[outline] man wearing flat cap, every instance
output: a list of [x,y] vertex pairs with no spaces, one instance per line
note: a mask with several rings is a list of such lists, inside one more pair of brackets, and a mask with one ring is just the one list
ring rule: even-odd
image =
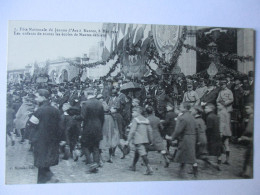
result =
[[38,169],[38,176],[37,183],[45,183],[52,179],[53,174],[50,170],[50,167],[58,164],[59,158],[59,144],[61,132],[60,133],[59,127],[60,117],[59,110],[50,105],[49,101],[50,95],[49,91],[45,89],[39,89],[35,95],[35,101],[39,104],[39,108],[35,111],[29,120],[30,124],[33,128],[32,133],[32,142],[34,146],[34,164]]

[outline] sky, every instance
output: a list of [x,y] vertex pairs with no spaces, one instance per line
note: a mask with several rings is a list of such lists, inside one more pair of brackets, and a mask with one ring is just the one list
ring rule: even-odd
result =
[[[102,23],[95,23],[65,22],[43,22],[21,21],[9,21],[8,44],[8,70],[18,69],[22,69],[27,65],[36,62],[43,62],[47,60],[55,60],[61,57],[64,57],[68,58],[73,57],[81,57],[85,54],[89,53],[89,47],[97,46],[99,41],[101,41],[101,37],[75,36],[71,36],[43,35],[43,33],[55,34],[55,28],[57,33],[64,33],[65,35],[70,31],[71,34],[78,33],[77,30],[81,30],[81,33],[85,34],[90,32],[84,32],[84,30],[92,31],[96,30],[96,31],[101,30]],[[38,32],[42,33],[42,35],[37,35]],[[41,31],[41,29],[46,29],[46,31]],[[31,35],[32,33],[36,33],[36,35]],[[53,32],[48,30],[53,29]],[[94,34],[93,31],[89,34]]]

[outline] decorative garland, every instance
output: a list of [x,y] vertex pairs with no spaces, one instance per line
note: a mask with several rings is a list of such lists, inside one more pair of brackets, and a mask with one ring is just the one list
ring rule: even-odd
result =
[[101,77],[101,79],[106,79],[111,76],[111,75],[115,70],[120,62],[120,58],[118,56],[118,58],[114,64],[112,66],[109,71],[105,76]]
[[[246,76],[247,75],[238,71],[236,71],[232,69],[228,68],[222,64],[221,63],[217,63],[216,66],[217,66],[219,71],[215,76],[216,78],[220,77],[220,75],[227,73],[228,73],[235,77],[239,77],[241,78]],[[209,76],[207,72],[207,68],[206,70],[199,72],[193,75],[193,77],[202,78],[208,78]]]
[[238,60],[242,62],[249,61],[253,61],[254,59],[253,57],[248,55],[246,56],[239,56],[236,54],[231,54],[225,53],[215,52],[205,49],[204,49],[187,44],[183,44],[183,46],[188,50],[186,51],[192,50],[197,52],[202,55],[204,54],[211,55],[224,59],[229,60],[234,60],[232,61]]
[[71,66],[75,66],[75,67],[83,69],[86,68],[93,68],[99,65],[106,65],[106,63],[108,63],[112,58],[113,60],[116,54],[114,51],[113,51],[110,55],[107,60],[104,61],[104,60],[91,63],[87,63],[83,64],[75,63],[74,61],[67,59],[67,61]]
[[75,67],[83,69],[86,68],[91,68],[95,67],[99,65],[105,65],[106,63],[106,61],[100,61],[92,63],[82,64],[76,63],[69,60],[67,60],[71,66],[75,66]]

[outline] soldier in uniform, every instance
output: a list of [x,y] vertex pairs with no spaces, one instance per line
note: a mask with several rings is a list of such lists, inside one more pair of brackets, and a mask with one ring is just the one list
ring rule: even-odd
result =
[[231,90],[227,88],[227,81],[225,80],[221,80],[220,84],[221,88],[221,89],[218,95],[217,99],[217,103],[221,103],[222,104],[226,107],[228,112],[231,112],[232,110],[232,104],[234,100],[233,94]]
[[202,79],[200,81],[200,86],[195,90],[197,93],[200,99],[204,94],[205,94],[207,90],[207,85],[206,87],[205,81],[206,80]]
[[231,90],[227,88],[227,81],[223,79],[223,80],[220,81],[221,90],[220,91],[217,98],[216,102],[222,104],[226,109],[228,113],[227,115],[228,119],[226,120],[231,121],[231,114],[229,114],[233,111],[232,104],[234,100],[233,94]]
[[191,104],[191,106],[195,105],[199,105],[200,101],[200,100],[198,96],[197,91],[196,93],[193,89],[193,87],[192,83],[188,83],[187,86],[187,93],[186,91],[183,98],[183,102],[187,102]]

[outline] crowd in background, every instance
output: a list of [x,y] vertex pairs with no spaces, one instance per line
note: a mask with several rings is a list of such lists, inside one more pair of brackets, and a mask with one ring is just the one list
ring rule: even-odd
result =
[[116,149],[119,148],[122,153],[122,160],[131,150],[134,150],[134,158],[129,170],[136,171],[136,164],[140,156],[147,168],[145,174],[152,175],[153,169],[149,162],[148,151],[159,151],[165,161],[165,169],[172,161],[180,163],[180,176],[183,172],[185,164],[193,165],[191,173],[198,177],[198,158],[219,171],[221,170],[220,163],[230,164],[229,158],[232,153],[229,146],[230,141],[234,143],[247,142],[247,150],[242,177],[252,177],[253,126],[254,86],[254,76],[252,72],[245,76],[234,76],[230,74],[224,74],[211,78],[201,78],[195,75],[191,76],[178,75],[172,80],[148,78],[134,82],[123,77],[109,78],[105,80],[90,80],[86,82],[42,83],[22,82],[18,84],[8,82],[7,91],[7,123],[6,127],[7,137],[12,145],[16,144],[14,136],[22,137],[20,143],[30,139],[31,146],[30,150],[34,152],[34,164],[38,169],[38,183],[44,183],[51,179],[53,174],[50,170],[51,166],[57,165],[62,153],[64,161],[72,157],[76,162],[79,157],[85,155],[87,164],[90,172],[95,173],[101,168],[104,162],[113,163]]

